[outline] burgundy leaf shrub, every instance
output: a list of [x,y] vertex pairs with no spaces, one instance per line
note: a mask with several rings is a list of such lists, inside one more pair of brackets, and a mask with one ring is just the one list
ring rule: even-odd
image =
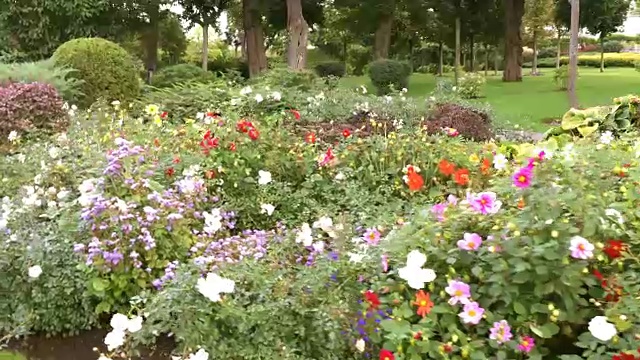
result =
[[63,108],[64,104],[62,98],[54,87],[48,84],[33,82],[35,83],[11,83],[0,86],[0,136],[5,136],[10,132],[15,130],[20,132],[31,128],[46,129],[51,129],[56,128],[64,124],[67,119],[67,111]]

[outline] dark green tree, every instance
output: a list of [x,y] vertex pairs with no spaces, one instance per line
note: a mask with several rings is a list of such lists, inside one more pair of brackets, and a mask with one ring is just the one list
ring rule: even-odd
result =
[[182,17],[192,26],[198,25],[202,27],[203,31],[203,44],[202,67],[206,72],[208,61],[209,28],[216,23],[221,13],[229,8],[232,2],[231,0],[179,0],[179,4],[183,7]]

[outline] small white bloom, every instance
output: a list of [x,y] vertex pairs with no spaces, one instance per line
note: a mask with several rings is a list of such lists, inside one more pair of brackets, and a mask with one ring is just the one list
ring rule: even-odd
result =
[[262,204],[261,207],[261,212],[262,214],[266,214],[270,216],[272,215],[275,209],[275,206],[271,204]]
[[418,290],[423,288],[425,284],[434,281],[436,277],[435,272],[431,269],[423,269],[422,267],[426,262],[426,255],[417,250],[412,250],[407,256],[406,266],[398,270],[399,277],[408,282],[408,285],[412,288]]
[[222,228],[222,217],[219,209],[212,209],[210,213],[208,212],[203,212],[202,214],[204,218],[205,225],[203,231],[209,234],[213,234]]
[[237,106],[239,103],[240,105],[241,99],[237,98],[232,98],[230,102],[231,105],[233,106]]
[[277,91],[274,91],[271,95],[272,98],[277,101],[280,101],[282,97],[281,93]]
[[497,154],[494,156],[493,163],[494,167],[498,170],[502,170],[506,168],[508,161],[505,155],[501,154]]
[[308,223],[304,223],[301,227],[297,234],[296,239],[296,243],[302,243],[305,247],[311,246],[313,241],[312,230]]
[[37,174],[34,178],[33,180],[35,185],[40,185],[40,184],[42,180],[42,176],[41,174]]
[[196,287],[199,292],[208,299],[213,302],[219,302],[221,298],[220,294],[225,293],[232,293],[235,288],[235,282],[229,279],[225,279],[214,273],[208,273],[205,278],[200,278],[198,279]]
[[614,139],[614,137],[611,131],[607,131],[603,133],[602,133],[600,137],[600,141],[602,144],[609,145]]
[[55,147],[51,147],[48,152],[50,157],[53,159],[57,159],[60,153],[60,152],[59,148]]
[[616,220],[620,225],[624,224],[624,220],[621,213],[615,209],[609,208],[605,210],[605,214],[610,217],[615,218]]
[[123,345],[125,341],[125,331],[114,330],[110,332],[105,336],[104,343],[107,347],[108,351],[113,351],[117,349]]
[[365,348],[365,341],[362,339],[358,339],[355,345],[356,349],[360,352],[364,352]]
[[24,163],[26,160],[26,155],[22,154],[18,154],[17,157],[17,158],[20,163]]
[[203,349],[199,349],[196,353],[192,354],[191,353],[187,359],[188,360],[208,360],[209,356],[209,354]]
[[259,177],[258,182],[258,184],[263,185],[265,185],[271,182],[272,180],[272,176],[270,172],[262,170],[261,169],[258,173]]
[[10,142],[14,142],[18,140],[19,138],[19,136],[17,132],[15,131],[11,131],[8,137],[8,139]]
[[201,121],[204,120],[205,116],[205,113],[201,112],[198,112],[196,115],[196,119]]
[[402,92],[405,93],[407,93],[408,89],[406,88],[402,88]]
[[115,107],[119,106],[121,103],[119,102],[121,101],[115,100],[111,102],[111,106],[112,105]]
[[363,85],[361,85],[360,88],[363,94],[366,94],[367,92],[367,88]]
[[252,91],[251,87],[247,86],[248,87],[245,87],[240,90],[240,94],[244,96],[248,95],[248,94],[252,93]]
[[336,173],[335,180],[340,181],[345,179],[345,177],[344,173],[340,172],[337,175]]
[[255,99],[257,103],[261,103],[264,99],[262,95],[260,94],[256,94],[255,97]]
[[6,218],[2,217],[0,217],[0,230],[5,230],[8,224],[8,220]]
[[111,320],[110,321],[110,325],[113,329],[115,331],[125,332],[128,329],[129,325],[129,320],[127,316],[123,314],[118,313],[113,315]]
[[56,197],[57,197],[58,200],[64,200],[70,193],[70,191],[62,189],[58,192]]
[[136,316],[136,317],[129,319],[128,322],[127,328],[129,332],[134,333],[142,329],[143,318],[140,316]]
[[387,95],[385,95],[384,98],[386,103],[391,103],[393,99],[391,96]]
[[612,339],[616,335],[617,331],[615,325],[608,322],[606,317],[602,316],[595,316],[589,323],[588,329],[593,336],[597,339],[603,341],[608,341]]
[[346,254],[349,256],[349,261],[353,263],[359,263],[364,259],[365,255],[364,254],[352,253],[350,252]]
[[314,243],[313,242],[312,248],[313,246],[314,251],[319,252],[323,252],[325,247],[325,243],[322,241],[318,241]]
[[42,269],[39,265],[35,265],[28,268],[28,276],[35,279],[39,277],[42,273]]

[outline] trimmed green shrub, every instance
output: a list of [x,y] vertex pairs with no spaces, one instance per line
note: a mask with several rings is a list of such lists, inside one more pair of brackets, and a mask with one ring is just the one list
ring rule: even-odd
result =
[[256,79],[254,83],[272,87],[287,88],[297,88],[304,91],[309,90],[313,85],[317,77],[312,71],[293,71],[286,68],[276,68],[266,72]]
[[341,77],[345,76],[346,72],[346,67],[343,62],[333,61],[326,61],[328,62],[323,62],[316,65],[315,68],[316,74],[321,77],[327,77],[332,76],[337,77]]
[[373,84],[377,89],[379,94],[385,94],[390,92],[393,88],[397,90],[407,87],[409,74],[407,68],[407,64],[399,61],[384,59],[372,62],[369,66],[369,75]]
[[558,49],[549,47],[550,48],[543,48],[539,50],[538,51],[538,59],[555,58],[557,55],[557,50]]
[[[634,68],[636,61],[640,60],[640,54],[632,53],[605,53],[604,56],[605,67],[625,67]],[[594,55],[579,55],[578,65],[582,67],[593,67],[600,68],[600,54]],[[538,63],[538,67],[545,68],[552,68],[556,67],[556,58],[551,58],[549,59],[541,59]],[[561,59],[561,65],[568,65],[569,59],[564,55]],[[530,62],[523,64],[523,67],[531,67],[531,63]]]
[[152,85],[156,87],[168,87],[178,83],[181,83],[189,81],[194,81],[206,83],[215,78],[215,75],[197,66],[190,64],[179,64],[164,68],[157,72],[152,79]]
[[359,45],[353,45],[349,47],[347,54],[347,62],[350,69],[353,74],[359,76],[364,74],[365,67],[368,65],[372,58],[372,53],[370,48]]
[[84,81],[81,88],[83,94],[78,105],[87,107],[100,98],[110,101],[112,100],[127,101],[134,99],[140,93],[140,81],[137,75],[137,71],[130,55],[120,46],[110,41],[99,38],[82,38],[69,41],[60,46],[54,53],[52,58],[56,65],[69,67],[76,70],[71,76]]
[[568,67],[564,65],[554,71],[554,81],[560,90],[566,90],[568,85],[569,74]]
[[624,48],[624,44],[620,41],[617,41],[613,40],[611,41],[606,41],[603,45],[604,52],[609,53],[617,53],[621,52]]
[[70,76],[73,70],[69,68],[54,66],[53,60],[46,60],[44,61],[19,63],[5,64],[0,64],[0,86],[5,85],[12,82],[29,83],[35,82],[52,85],[65,100],[74,104],[80,95],[80,88],[82,81]]

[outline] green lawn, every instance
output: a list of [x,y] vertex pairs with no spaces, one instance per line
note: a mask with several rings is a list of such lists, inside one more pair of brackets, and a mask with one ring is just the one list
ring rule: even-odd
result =
[[[487,79],[486,92],[486,98],[480,100],[489,103],[495,111],[497,123],[504,126],[512,126],[517,125],[524,128],[543,131],[548,127],[543,120],[561,117],[568,109],[568,98],[566,92],[558,91],[553,79],[554,69],[541,69],[544,75],[535,77],[525,76],[522,83],[503,83],[500,76],[491,76]],[[614,68],[606,69],[604,73],[600,73],[598,69],[588,68],[581,68],[578,83],[578,95],[581,107],[586,107],[611,104],[612,98],[633,93],[640,93],[640,74],[633,69],[625,68]],[[419,74],[415,73],[410,79],[408,90],[409,95],[415,97],[426,97],[435,87],[437,77],[427,74]],[[342,80],[344,86],[353,87],[364,85],[374,90],[367,76],[361,77],[349,77]],[[524,73],[528,73],[529,69],[523,69]]]

